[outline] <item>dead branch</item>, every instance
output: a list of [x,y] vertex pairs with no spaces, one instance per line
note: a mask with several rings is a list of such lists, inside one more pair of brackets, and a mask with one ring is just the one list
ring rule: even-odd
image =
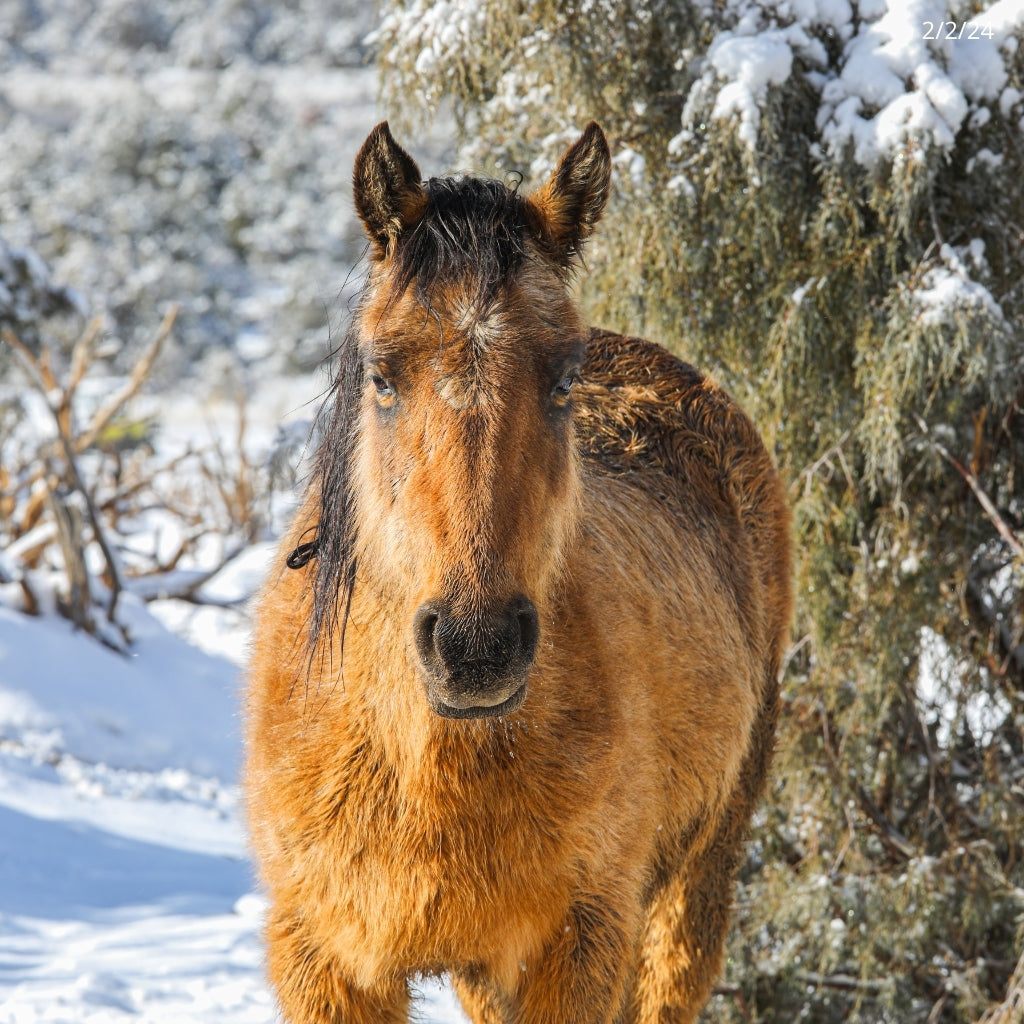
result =
[[98,317],[92,320],[87,328],[78,339],[73,349],[68,384],[66,390],[70,401],[86,373],[91,362],[92,351],[102,325],[102,319]]
[[97,438],[125,404],[137,391],[150,372],[151,368],[172,328],[178,313],[179,306],[175,305],[168,310],[153,340],[133,369],[130,377],[125,386],[96,412],[87,428],[75,439],[75,450],[80,453],[93,445]]
[[887,983],[881,980],[863,979],[844,974],[825,975],[815,972],[803,972],[797,972],[796,977],[807,984],[844,991],[861,991],[871,993],[878,993],[885,989]]
[[870,797],[864,787],[858,784],[855,788],[855,796],[861,809],[874,825],[882,842],[891,852],[903,858],[912,859],[918,853],[914,847],[890,821]]
[[748,1022],[753,1020],[742,992],[739,986],[721,983],[715,985],[712,990],[713,995],[732,998],[743,1019]]
[[[44,397],[56,424],[58,444],[66,466],[65,479],[81,495],[94,537],[104,557],[110,593],[107,614],[108,621],[114,624],[117,603],[123,584],[117,558],[107,539],[97,509],[78,466],[76,457],[90,448],[110,422],[137,391],[150,372],[153,364],[172,328],[178,312],[178,306],[172,306],[165,316],[154,338],[134,367],[126,384],[97,410],[86,429],[75,437],[71,413],[74,394],[88,370],[101,325],[100,320],[94,320],[74,345],[67,386],[61,387],[53,374],[48,351],[44,348],[38,358],[12,331],[4,330],[1,335],[10,344],[35,385]],[[50,504],[56,521],[69,575],[70,597],[76,620],[85,614],[85,605],[77,606],[77,599],[89,599],[74,573],[77,562],[67,546],[75,540],[69,532],[58,501],[51,500]],[[53,499],[53,488],[48,487]]]
[[58,390],[57,385],[49,366],[49,361],[45,351],[38,359],[33,352],[9,329],[4,328],[0,334],[19,356],[23,365],[44,397],[49,395],[53,390]]
[[68,384],[60,390],[60,399],[57,414],[60,420],[62,430],[69,437],[73,436],[72,407],[75,393],[88,369],[93,346],[102,324],[100,318],[95,318],[75,343],[72,353]]
[[233,546],[213,568],[192,571],[175,569],[137,577],[130,581],[128,589],[146,601],[160,599],[179,599],[190,603],[222,607],[235,607],[247,598],[232,600],[219,600],[199,597],[200,589],[247,549],[243,543]]
[[45,506],[45,487],[42,468],[36,468],[28,477],[23,485],[29,492],[27,500],[23,509],[20,522],[16,524],[16,530],[19,535],[23,535],[36,527],[41,520]]
[[1024,952],[1022,952],[1009,982],[1006,995],[1002,1002],[989,1007],[976,1024],[1024,1024]]
[[[911,859],[918,853],[912,844],[889,820],[861,784],[856,783],[853,788],[855,798],[862,812],[874,826],[881,841],[891,854],[899,859]],[[827,758],[830,775],[838,788],[843,786],[843,774],[840,767],[840,753],[836,745],[833,729],[826,709],[819,704],[817,709],[822,728],[823,746]],[[848,826],[853,832],[854,824],[847,811]]]
[[[64,406],[63,389],[47,386],[48,381],[56,384],[46,359],[36,359],[30,350],[10,331],[5,329],[2,333],[42,392],[55,423],[59,442],[66,466],[69,482],[82,496],[94,537],[105,559],[109,576],[110,597],[107,610],[108,621],[114,624],[117,603],[122,587],[118,566],[107,540],[96,509],[77,464],[73,442],[66,432],[62,412]],[[67,522],[61,523],[60,503],[51,501],[51,509],[57,522],[65,552],[65,562],[69,576],[70,598],[72,602],[74,620],[92,633],[91,625],[79,621],[86,605],[75,606],[76,599],[89,600],[88,589],[82,590],[79,582],[74,576],[77,559],[69,555],[67,544],[73,541],[81,542],[80,534],[76,539],[68,530]],[[51,397],[56,389],[62,397],[54,402]],[[55,489],[47,483],[52,498]]]
[[91,633],[95,633],[95,626],[91,616],[91,596],[88,571],[84,562],[81,513],[76,506],[66,501],[58,491],[55,480],[47,480],[47,504],[56,527],[68,582],[68,591],[65,613],[77,627]]
[[115,623],[116,603],[123,588],[117,561],[108,543],[96,509],[77,464],[71,441],[60,431],[60,440],[66,461],[68,470],[75,487],[83,497],[95,540],[99,546],[104,557],[109,575],[110,597],[107,612],[108,622]]
[[15,540],[7,546],[6,553],[9,557],[18,561],[30,568],[35,566],[43,551],[57,538],[58,528],[56,522],[44,522],[23,533]]

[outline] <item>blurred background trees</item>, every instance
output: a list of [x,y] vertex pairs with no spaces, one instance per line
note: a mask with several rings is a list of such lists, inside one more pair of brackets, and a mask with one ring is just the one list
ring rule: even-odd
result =
[[613,205],[587,253],[580,295],[593,323],[654,337],[717,376],[751,412],[777,456],[795,509],[799,610],[788,668],[775,783],[763,811],[738,897],[738,916],[723,988],[706,1015],[717,1021],[940,1022],[1024,1019],[1024,670],[1024,102],[1024,11],[1020,5],[768,0],[473,0],[390,0],[375,38],[387,108],[405,117],[406,141],[415,149],[414,123],[443,106],[453,113],[462,146],[456,164],[501,176],[522,168],[533,186],[592,116],[610,135],[617,171]]
[[[67,281],[104,316],[104,335],[121,345],[116,364],[129,369],[170,302],[181,308],[173,338],[155,371],[164,382],[195,370],[204,359],[212,375],[231,349],[248,365],[274,356],[284,373],[314,368],[328,347],[326,320],[336,318],[347,271],[359,255],[364,239],[351,207],[349,183],[355,151],[375,115],[374,87],[363,39],[373,24],[373,5],[365,0],[184,0],[155,6],[147,0],[4,0],[0,5],[0,236],[14,250],[32,249],[59,281]],[[69,351],[81,326],[49,324],[51,336]]]

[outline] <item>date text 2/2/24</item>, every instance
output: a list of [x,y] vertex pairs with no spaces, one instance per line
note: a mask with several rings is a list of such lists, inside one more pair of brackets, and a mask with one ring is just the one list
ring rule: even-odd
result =
[[995,35],[992,26],[971,22],[959,22],[952,21],[935,23],[930,21],[923,21],[922,25],[924,29],[923,40],[979,39],[991,39]]

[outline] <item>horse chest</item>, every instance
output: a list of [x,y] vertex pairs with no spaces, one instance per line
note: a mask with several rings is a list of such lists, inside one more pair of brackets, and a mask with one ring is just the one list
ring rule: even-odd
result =
[[456,782],[412,783],[379,765],[363,779],[337,791],[320,863],[329,866],[337,921],[345,922],[336,939],[346,958],[359,956],[352,969],[369,977],[384,963],[397,958],[411,970],[427,971],[487,960],[501,973],[514,968],[550,933],[571,888],[565,875],[551,869],[560,840],[555,830],[533,826],[523,806],[530,794],[509,792],[502,798]]

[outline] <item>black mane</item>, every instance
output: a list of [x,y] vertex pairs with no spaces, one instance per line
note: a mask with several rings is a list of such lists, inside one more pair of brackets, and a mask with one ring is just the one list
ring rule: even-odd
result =
[[[329,642],[340,622],[342,648],[356,574],[355,538],[356,532],[354,498],[351,481],[352,465],[358,432],[358,418],[364,375],[355,328],[350,327],[338,348],[339,368],[321,414],[327,425],[320,443],[311,483],[318,493],[319,512],[312,540],[302,542],[289,554],[286,565],[292,569],[301,569],[315,558],[316,564],[310,586],[312,599],[307,648],[310,670],[315,656],[330,656]],[[333,401],[333,406],[326,416],[326,405]]]

